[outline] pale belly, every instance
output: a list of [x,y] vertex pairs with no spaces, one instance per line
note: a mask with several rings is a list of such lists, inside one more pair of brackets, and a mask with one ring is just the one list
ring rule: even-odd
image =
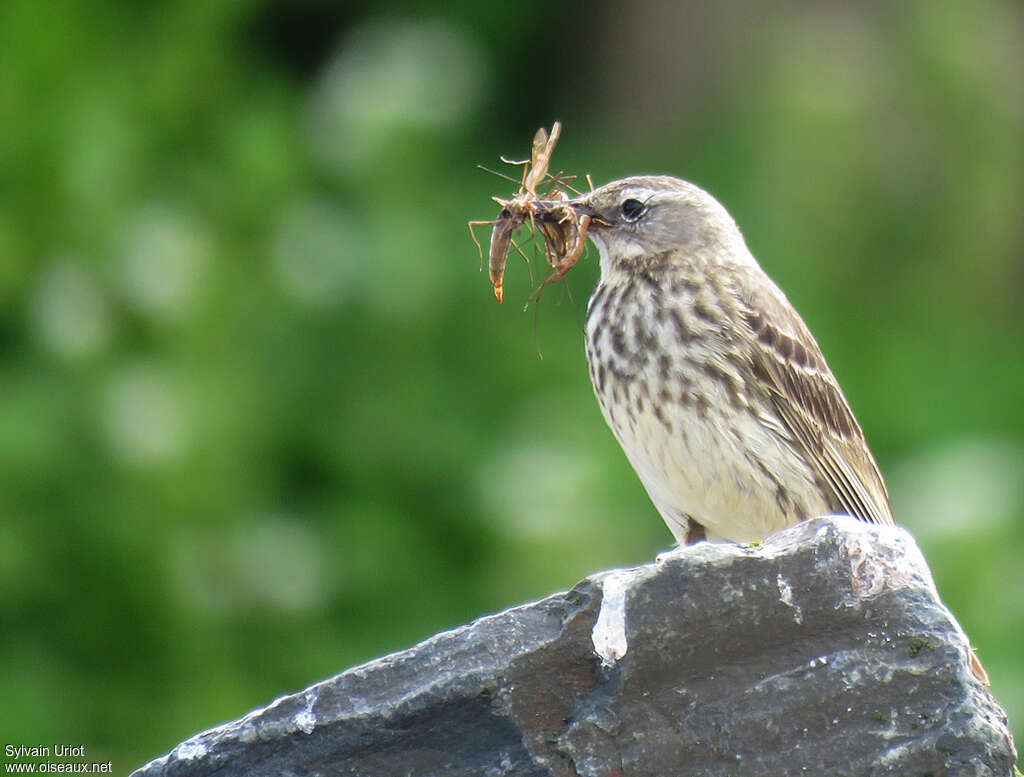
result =
[[[693,343],[680,346],[670,323],[659,323],[650,315],[636,318],[637,323],[618,327],[591,315],[587,327],[587,354],[592,381],[603,414],[661,515],[679,542],[686,542],[690,518],[704,527],[708,538],[744,542],[763,539],[769,533],[806,518],[831,512],[810,468],[797,455],[768,407],[748,399],[742,372]],[[706,367],[707,360],[715,361],[713,370]]]

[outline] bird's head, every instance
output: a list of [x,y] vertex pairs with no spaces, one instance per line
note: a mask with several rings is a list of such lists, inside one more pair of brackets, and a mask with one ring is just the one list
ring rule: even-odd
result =
[[749,253],[737,226],[723,206],[712,196],[694,184],[669,176],[634,176],[609,183],[569,202],[578,215],[590,217],[589,236],[599,248],[603,276],[625,272],[638,263],[645,264],[652,259],[671,262],[732,260],[746,263]]

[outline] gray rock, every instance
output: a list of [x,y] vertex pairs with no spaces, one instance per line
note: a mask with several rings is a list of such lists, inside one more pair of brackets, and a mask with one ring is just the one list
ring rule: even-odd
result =
[[761,546],[703,543],[667,553],[650,565],[594,575],[570,590],[440,634],[412,648],[354,668],[232,722],[196,735],[134,773],[135,777],[199,777],[203,775],[517,776],[682,775],[1012,776],[1015,753],[1003,710],[970,670],[968,640],[937,594],[928,569],[912,538],[902,529],[874,526],[845,518],[815,519],[775,534]]

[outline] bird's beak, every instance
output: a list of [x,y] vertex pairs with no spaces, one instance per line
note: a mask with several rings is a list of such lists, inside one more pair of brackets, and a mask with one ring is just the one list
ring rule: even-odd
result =
[[585,216],[589,218],[589,225],[591,228],[598,227],[609,227],[613,225],[600,215],[599,211],[592,206],[590,202],[590,195],[588,194],[569,201],[568,204],[572,207],[578,218],[581,218]]
[[597,217],[597,213],[590,205],[585,197],[570,200],[570,205],[579,217],[588,216],[593,220]]
[[[570,207],[578,218],[589,216],[593,221],[596,217],[596,212],[588,203],[586,197],[580,197],[569,200],[539,200],[535,202],[534,218],[550,222],[558,222],[564,220],[566,213],[566,207]],[[599,223],[604,224],[600,219],[596,219]]]

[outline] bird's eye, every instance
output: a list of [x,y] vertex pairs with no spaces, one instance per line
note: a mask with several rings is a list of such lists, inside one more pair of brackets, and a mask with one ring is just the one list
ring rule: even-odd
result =
[[621,212],[624,219],[631,222],[635,222],[643,216],[647,209],[645,204],[637,199],[630,198],[624,201],[621,206]]

